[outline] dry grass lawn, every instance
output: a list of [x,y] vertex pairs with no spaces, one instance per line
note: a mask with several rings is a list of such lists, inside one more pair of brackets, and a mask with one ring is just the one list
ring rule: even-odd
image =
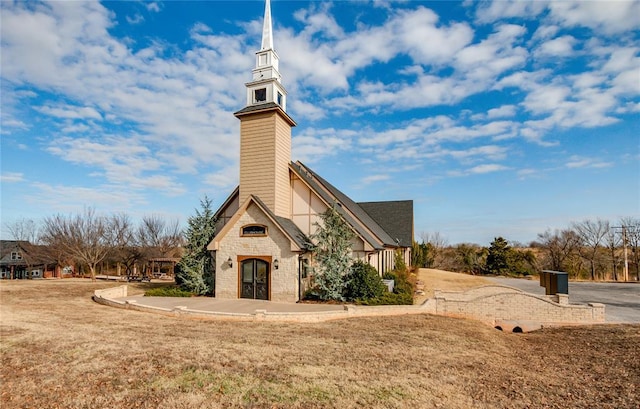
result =
[[416,278],[424,284],[424,295],[414,297],[414,304],[422,304],[425,300],[434,296],[434,290],[453,291],[463,291],[468,289],[485,285],[492,284],[492,282],[483,277],[457,273],[441,270],[424,268],[417,271]]
[[92,290],[120,284],[77,280],[0,282],[1,408],[216,408],[220,407],[271,408],[590,408],[638,408],[640,404],[640,326],[604,326],[555,329],[525,334],[502,333],[475,322],[427,315],[353,319],[314,324],[254,323],[192,320],[106,307],[91,301]]

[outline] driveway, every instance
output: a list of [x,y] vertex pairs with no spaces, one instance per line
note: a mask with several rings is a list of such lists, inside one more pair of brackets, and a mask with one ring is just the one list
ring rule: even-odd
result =
[[[640,283],[609,283],[577,282],[569,281],[569,303],[574,304],[601,303],[606,305],[605,314],[607,323],[640,323]],[[545,295],[545,289],[539,285],[539,280],[533,280],[498,277],[491,277],[490,280],[498,284],[514,287],[530,293],[541,295]]]

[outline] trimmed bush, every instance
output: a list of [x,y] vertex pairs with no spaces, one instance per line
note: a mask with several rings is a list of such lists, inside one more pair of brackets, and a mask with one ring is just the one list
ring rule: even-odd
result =
[[403,293],[400,294],[396,293],[386,292],[379,297],[366,300],[358,300],[357,304],[373,306],[377,305],[413,305],[413,298],[411,294]]
[[147,296],[170,297],[190,297],[194,295],[192,292],[186,291],[179,287],[173,286],[166,286],[164,287],[160,287],[151,289],[146,291],[144,295]]
[[361,261],[356,261],[351,267],[350,271],[346,277],[346,283],[344,298],[351,301],[358,300],[366,300],[379,297],[385,293],[387,288],[382,281],[378,273],[374,267]]

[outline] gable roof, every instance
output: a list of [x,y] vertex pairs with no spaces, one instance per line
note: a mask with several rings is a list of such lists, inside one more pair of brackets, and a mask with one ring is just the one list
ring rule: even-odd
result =
[[361,202],[357,204],[390,235],[399,246],[406,247],[411,247],[413,240],[413,200],[405,200],[403,201]]
[[308,250],[310,243],[304,234],[291,220],[277,216],[256,196],[250,195],[244,203],[239,208],[228,223],[225,224],[220,231],[218,231],[207,247],[208,250],[217,250],[218,243],[229,231],[231,227],[248,208],[251,203],[255,204],[292,243],[292,251],[301,251]]
[[[390,247],[410,247],[413,240],[413,200],[397,201],[356,203],[345,194],[303,164],[299,161],[290,163],[290,170],[302,180],[329,206],[336,204],[336,209],[357,235],[370,245],[373,249],[379,250]],[[263,203],[259,197],[252,196],[253,200],[262,210],[295,244],[300,250],[309,249],[311,242],[292,220],[277,216]],[[216,212],[215,216],[217,220],[227,207],[240,194],[237,186]],[[246,203],[236,210],[246,209]],[[217,235],[223,230],[223,225]]]
[[[18,240],[0,240],[0,265],[29,266],[33,266],[45,264],[52,264],[56,262],[47,253],[47,246],[37,245],[32,244],[28,241]],[[12,260],[10,255],[15,252],[20,253],[20,259]]]
[[[378,223],[387,217],[382,211],[391,211],[394,207],[393,203],[401,202],[376,202],[380,203],[390,203],[386,206],[379,206],[380,212],[375,212],[376,217],[372,217],[369,213],[345,194],[307,167],[299,161],[295,163],[291,162],[291,167],[299,177],[305,181],[309,186],[329,204],[337,203],[337,210],[362,238],[366,240],[375,248],[380,249],[386,247],[411,246],[413,235],[413,204],[411,200],[403,202],[402,211],[393,210],[395,220],[407,215],[409,220],[404,220],[402,224],[394,227],[389,231],[390,223]],[[401,239],[400,244],[395,238]]]

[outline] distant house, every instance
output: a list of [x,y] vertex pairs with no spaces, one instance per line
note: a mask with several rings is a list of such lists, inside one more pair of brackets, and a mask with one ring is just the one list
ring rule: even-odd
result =
[[279,60],[273,46],[270,5],[268,0],[266,4],[261,51],[256,52],[256,67],[252,70],[253,80],[246,84],[247,106],[234,114],[240,121],[240,184],[216,212],[216,235],[208,246],[215,258],[215,296],[219,298],[249,298],[291,302],[298,301],[312,282],[312,267],[314,263],[310,238],[316,230],[316,223],[321,220],[320,215],[333,205],[355,234],[352,244],[352,257],[374,266],[381,275],[394,268],[394,255],[400,251],[406,263],[410,264],[410,253],[413,240],[413,200],[357,203],[301,162],[291,162],[291,129],[297,124],[286,112],[286,93],[278,70]]
[[65,269],[49,256],[45,246],[35,245],[27,241],[0,240],[0,279],[22,279],[45,278],[62,278],[65,273]]

